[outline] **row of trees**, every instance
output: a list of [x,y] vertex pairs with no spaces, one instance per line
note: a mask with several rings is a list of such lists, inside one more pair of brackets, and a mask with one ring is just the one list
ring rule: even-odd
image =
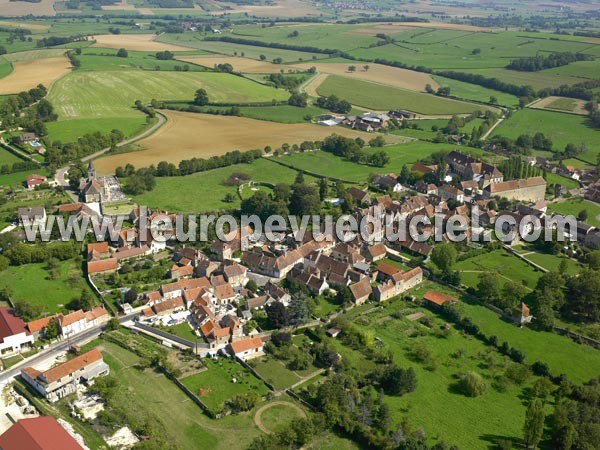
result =
[[533,72],[567,65],[573,62],[582,61],[588,61],[593,60],[593,56],[588,54],[568,52],[563,52],[559,53],[551,53],[548,55],[540,55],[512,60],[506,67],[508,69],[520,71],[526,71]]
[[[388,154],[384,151],[367,152],[363,149],[365,142],[361,138],[353,139],[334,134],[325,138],[321,146],[321,150],[349,160],[356,163],[370,165],[378,167],[382,167],[389,163],[390,159]],[[372,147],[381,147],[386,144],[383,137],[379,136],[370,140],[369,143]]]

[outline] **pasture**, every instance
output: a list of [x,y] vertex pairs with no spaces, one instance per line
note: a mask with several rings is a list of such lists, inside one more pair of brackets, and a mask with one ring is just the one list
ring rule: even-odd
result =
[[103,48],[89,47],[82,50],[82,54],[78,56],[81,64],[78,70],[98,71],[134,70],[138,69],[152,71],[168,71],[181,70],[183,66],[187,66],[187,71],[205,71],[203,67],[191,63],[183,64],[177,60],[158,60],[155,56],[155,52],[128,51],[128,56],[125,58],[116,56],[118,50]]
[[110,34],[104,35],[94,35],[95,44],[94,42],[93,47],[111,48],[115,49],[124,48],[129,50],[146,51],[190,51],[188,47],[156,41],[156,35],[152,34],[122,34],[118,35]]
[[12,63],[13,68],[12,72],[2,79],[0,86],[0,95],[16,93],[34,88],[39,84],[43,84],[47,87],[71,70],[70,64],[67,58],[63,57],[54,57],[19,61]]
[[[275,166],[265,159],[259,159],[250,164],[240,164],[185,176],[165,177],[157,177],[155,190],[132,197],[137,204],[168,211],[179,212],[204,212],[230,210],[239,208],[240,203],[235,186],[227,186],[223,183],[234,173],[242,173],[250,175],[253,181],[264,182],[275,184],[280,182],[290,184],[294,183],[297,171],[281,166]],[[230,203],[224,201],[226,194],[231,194],[234,198],[234,202]],[[311,176],[303,176],[307,182],[314,180]],[[102,158],[95,161],[97,168]],[[247,195],[249,187],[242,192]]]
[[465,72],[479,74],[489,78],[497,78],[508,83],[520,86],[527,85],[531,86],[535,89],[541,89],[549,87],[555,88],[565,84],[570,85],[576,84],[585,81],[580,78],[559,73],[555,73],[543,71],[537,72],[529,72],[509,70],[502,67],[483,69],[471,70],[465,70]]
[[4,148],[0,147],[0,166],[5,165],[11,165],[16,162],[20,162],[23,160]]
[[537,132],[541,132],[552,140],[554,150],[563,151],[568,143],[572,143],[578,146],[585,145],[586,151],[577,157],[591,164],[595,164],[600,142],[600,130],[594,129],[587,118],[582,116],[549,111],[531,109],[527,108],[516,112],[508,119],[503,121],[493,132],[492,136],[497,135],[516,139],[519,135],[526,134],[532,135]]
[[[307,140],[320,140],[334,133],[354,138],[359,137],[367,140],[373,135],[337,126],[335,130],[312,124],[283,124],[240,117],[220,116],[172,111],[162,111],[169,120],[155,133],[137,143],[146,150],[133,153],[119,154],[98,159],[96,166],[99,173],[112,173],[116,167],[131,163],[138,167],[149,166],[165,159],[165,155],[169,154],[168,161],[176,163],[181,160],[196,157],[206,157],[223,154],[233,150],[261,149],[268,145],[275,149],[286,143],[290,145],[299,144]],[[403,138],[396,137],[400,142]]]
[[136,71],[80,72],[72,73],[58,81],[51,89],[48,98],[55,106],[60,118],[94,118],[139,117],[141,113],[134,108],[135,100],[147,102],[154,98],[164,100],[180,100],[191,101],[197,89],[204,88],[208,93],[211,102],[232,102],[236,103],[255,102],[287,99],[290,95],[284,91],[262,85],[234,75],[209,72],[142,72]]
[[465,114],[480,110],[489,109],[485,106],[477,105],[431,95],[358,80],[354,80],[339,76],[329,75],[320,85],[317,89],[319,95],[324,96],[335,95],[348,101],[354,105],[375,110],[403,109],[426,115],[442,115]]
[[433,78],[440,85],[448,87],[451,89],[450,94],[451,96],[484,103],[489,103],[491,97],[495,97],[497,100],[496,104],[508,107],[514,107],[518,105],[519,101],[516,96],[499,91],[460,81],[434,75]]

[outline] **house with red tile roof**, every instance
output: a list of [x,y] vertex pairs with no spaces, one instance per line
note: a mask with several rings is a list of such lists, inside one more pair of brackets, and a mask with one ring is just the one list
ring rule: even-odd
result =
[[21,419],[15,423],[6,431],[0,437],[0,448],[3,450],[84,450],[71,435],[51,416],[41,416],[39,417]]
[[431,306],[439,308],[440,307],[447,303],[456,303],[457,299],[449,295],[442,292],[437,291],[429,290],[423,296],[425,303]]
[[88,275],[103,273],[112,273],[117,271],[118,267],[118,262],[116,258],[110,258],[108,259],[89,261],[87,263],[87,271]]
[[27,189],[31,190],[40,185],[46,182],[47,182],[47,178],[45,176],[36,174],[30,174],[26,176],[26,180],[25,182]]
[[19,352],[30,346],[34,341],[34,336],[30,333],[22,319],[19,318],[14,315],[14,311],[4,307],[0,307],[0,355],[4,357],[5,356]]
[[367,277],[356,283],[349,286],[350,290],[352,293],[355,305],[359,305],[367,301],[372,291],[372,287],[370,283],[370,279]]
[[233,342],[229,345],[229,349],[232,355],[245,361],[250,359],[264,355],[264,343],[261,338],[256,337],[254,338],[239,340]]
[[422,283],[423,279],[423,272],[420,266],[407,271],[395,273],[392,277],[386,278],[386,281],[377,286],[374,290],[375,298],[379,301],[384,301],[401,294],[413,288]]
[[21,377],[33,388],[41,395],[45,397],[52,402],[56,401],[65,396],[76,391],[79,384],[90,381],[99,376],[103,376],[108,374],[110,370],[108,365],[103,361],[103,357],[100,351],[96,347],[92,350],[42,372],[32,367],[26,367],[21,370]]

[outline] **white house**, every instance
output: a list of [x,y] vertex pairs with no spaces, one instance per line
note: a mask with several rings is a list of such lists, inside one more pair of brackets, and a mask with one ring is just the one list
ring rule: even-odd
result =
[[26,325],[21,319],[17,317],[6,307],[0,307],[0,356],[6,356],[23,350],[34,342],[34,336],[26,329]]
[[256,357],[264,355],[264,344],[261,338],[256,337],[254,338],[247,339],[231,342],[233,343],[229,344],[231,352],[234,356],[241,359],[245,361]]

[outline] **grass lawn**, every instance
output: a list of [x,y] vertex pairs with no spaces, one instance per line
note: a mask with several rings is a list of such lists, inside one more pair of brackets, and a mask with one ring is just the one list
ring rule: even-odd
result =
[[[236,395],[252,392],[262,396],[269,392],[264,383],[253,375],[246,369],[232,359],[219,357],[217,360],[206,359],[207,370],[181,379],[181,382],[193,392],[214,412],[219,412],[223,407],[225,402]],[[236,382],[232,382],[235,377]]]
[[575,275],[580,270],[581,266],[579,263],[574,260],[567,258],[555,255],[543,253],[535,252],[533,253],[528,253],[524,255],[526,259],[547,269],[551,271],[557,271],[563,259],[567,261],[567,275]]
[[[155,190],[134,197],[136,204],[172,211],[200,212],[205,211],[230,210],[239,207],[239,199],[236,194],[236,187],[226,186],[222,183],[233,173],[239,172],[251,175],[253,180],[274,183],[283,182],[291,184],[297,175],[297,171],[270,162],[265,159],[260,159],[250,164],[241,164],[180,177],[157,177]],[[223,199],[227,193],[233,194],[235,199],[233,203],[224,202]],[[194,191],[197,195],[182,195],[182,193]],[[309,181],[313,178],[305,176],[305,181]]]
[[529,109],[527,108],[516,112],[508,119],[504,121],[494,130],[493,135],[498,135],[515,139],[522,134],[533,135],[537,132],[541,132],[552,140],[554,149],[563,150],[569,142],[577,145],[584,144],[588,150],[577,157],[595,165],[596,157],[600,143],[600,130],[593,128],[587,117],[557,112]]
[[471,104],[450,99],[443,98],[432,95],[410,91],[364,81],[351,79],[333,75],[329,75],[316,91],[322,96],[335,95],[350,102],[354,105],[377,110],[398,109],[405,109],[423,114],[447,114],[470,113],[479,110],[486,110],[485,106]]
[[484,272],[495,271],[506,281],[511,280],[520,281],[530,288],[533,289],[538,279],[542,274],[531,266],[517,257],[501,249],[499,249],[457,262],[453,268],[460,271],[462,283],[470,287],[476,287],[477,285],[480,273]]
[[141,116],[137,117],[107,118],[89,118],[60,120],[55,122],[50,122],[46,124],[50,141],[60,141],[64,143],[72,142],[76,142],[78,138],[87,133],[93,133],[98,132],[104,135],[115,129],[122,131],[126,137],[130,137],[141,131],[147,124],[145,117]]
[[148,369],[140,371],[135,366],[141,361],[138,356],[123,348],[109,342],[103,342],[100,348],[107,363],[111,369],[111,374],[119,380],[119,388],[114,398],[115,402],[127,405],[129,410],[138,417],[154,422],[160,426],[159,430],[165,433],[164,437],[178,447],[186,449],[198,448],[200,441],[204,449],[227,449],[244,447],[261,432],[253,424],[253,413],[247,413],[234,416],[229,416],[217,421],[207,417],[198,406],[194,403],[172,382],[163,375]]
[[[546,180],[548,184],[559,184],[565,187],[569,190],[571,189],[575,189],[580,187],[579,183],[575,180],[568,178],[564,177],[560,175],[548,172],[546,174]],[[581,161],[577,161],[581,163]]]
[[277,432],[281,431],[294,420],[300,418],[300,412],[288,405],[280,404],[276,404],[266,409],[262,412],[261,419],[269,431],[273,432]]
[[274,386],[276,390],[281,390],[287,388],[301,380],[301,377],[294,372],[285,367],[284,363],[269,355],[268,355],[258,359],[258,358],[250,362],[251,366],[268,382]]
[[60,262],[59,279],[50,279],[46,263],[38,263],[19,266],[11,266],[3,271],[0,277],[0,288],[7,288],[12,290],[12,300],[26,300],[33,304],[40,304],[44,313],[66,312],[66,305],[74,298],[80,296],[83,289],[89,289],[84,281],[80,263],[73,260]]
[[600,205],[597,204],[584,199],[580,197],[573,197],[573,198],[563,201],[548,204],[548,212],[556,213],[564,215],[572,215],[576,217],[583,210],[587,210],[587,217],[586,222],[591,225],[598,227],[600,227]]
[[13,173],[4,175],[0,175],[0,186],[8,186],[16,188],[23,188],[23,184],[25,181],[27,175],[30,174],[35,173],[43,175],[47,175],[47,171],[43,168],[39,168],[39,169]]
[[340,305],[334,303],[330,301],[322,296],[318,296],[313,300],[316,302],[316,306],[313,311],[314,315],[320,318],[324,318],[336,311],[340,308]]
[[187,322],[183,322],[183,323],[172,326],[170,326],[165,330],[169,333],[173,334],[189,341],[194,342],[198,337],[193,331],[189,324]]

